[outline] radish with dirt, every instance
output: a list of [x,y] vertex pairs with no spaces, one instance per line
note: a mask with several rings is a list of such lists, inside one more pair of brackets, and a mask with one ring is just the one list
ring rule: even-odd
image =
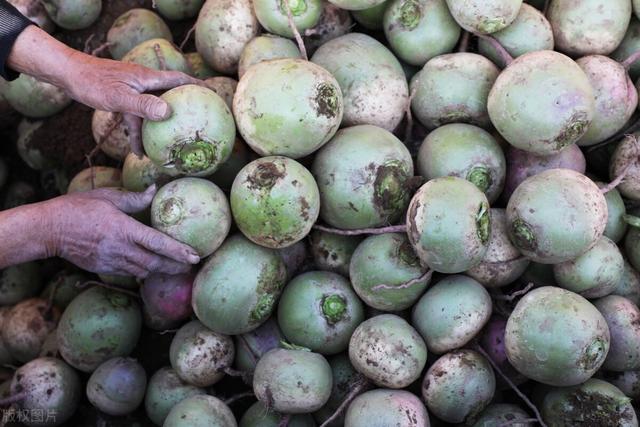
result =
[[[590,379],[604,363],[610,347],[610,333],[605,319],[596,308],[584,298],[572,292],[556,287],[541,287],[529,292],[518,303],[508,319],[505,336],[506,351],[510,363],[520,372],[530,379],[549,385],[560,386],[572,386]],[[564,339],[571,336],[571,340]]]
[[[507,221],[511,242],[528,258],[538,263],[553,264],[574,260],[596,245],[603,234],[607,223],[608,210],[605,197],[595,183],[580,173],[566,169],[552,169],[529,178],[518,187],[511,197],[507,206]],[[573,224],[568,229],[566,224]]]
[[430,130],[446,124],[459,122],[468,123],[485,128],[489,128],[491,124],[487,107],[487,101],[491,89],[500,73],[499,69],[488,59],[478,54],[462,52],[437,56],[425,64],[422,70],[413,77],[411,81],[410,90],[412,95],[411,108],[418,120]]
[[527,412],[517,405],[502,403],[494,403],[485,408],[477,417],[475,422],[474,427],[498,427],[506,424],[518,427],[532,427],[535,425]]
[[[526,53],[543,50],[553,50],[554,46],[554,40],[553,31],[549,22],[542,12],[527,4],[523,4],[520,9],[515,21],[507,27],[490,35],[513,57],[516,58]],[[478,49],[481,54],[491,60],[500,67],[503,68],[507,66],[503,56],[498,52],[493,44],[485,39],[479,37],[478,42]]]
[[74,415],[83,393],[80,379],[76,371],[60,359],[47,357],[35,359],[25,364],[16,370],[11,383],[11,396],[25,396],[16,403],[18,409],[30,413],[56,414],[54,418],[48,417],[43,420],[39,421],[37,417],[25,420],[21,419],[28,426],[56,426],[61,425]]
[[352,256],[348,275],[357,294],[367,305],[376,309],[386,311],[398,311],[408,309],[418,300],[431,281],[427,269],[422,266],[419,259],[408,240],[406,234],[392,233],[368,236],[358,247]]
[[142,298],[145,324],[152,329],[161,331],[174,328],[180,325],[192,315],[193,311],[191,303],[192,297],[192,289],[195,275],[191,273],[180,274],[176,275],[168,275],[156,273],[148,276],[140,288],[140,294]]
[[[400,123],[404,115],[409,96],[408,84],[400,63],[384,45],[367,35],[358,33],[350,33],[328,41],[317,50],[310,60],[329,71],[337,79],[344,97],[344,115],[342,126],[349,126],[369,124],[381,127],[392,132]],[[373,92],[377,96],[369,96]]]
[[319,188],[321,200],[320,218],[329,225],[342,229],[355,229],[380,226],[395,223],[405,211],[410,199],[412,178],[414,173],[413,164],[409,151],[401,141],[388,131],[372,125],[359,125],[340,130],[332,140],[317,153],[311,169]]
[[262,247],[253,243],[240,234],[236,234],[227,239],[223,244],[206,262],[197,275],[194,284],[192,302],[195,314],[201,322],[213,331],[231,335],[246,333],[256,328],[269,318],[285,284],[286,278],[286,270],[283,260],[275,250]]
[[401,390],[377,389],[366,392],[355,398],[348,408],[345,418],[344,427],[376,427],[398,425],[417,427],[430,427],[428,411],[418,397],[407,391]]
[[[578,141],[586,134],[596,113],[596,107],[594,91],[587,76],[577,63],[565,55],[552,51],[538,51],[525,54],[514,60],[498,77],[489,94],[487,107],[490,119],[497,130],[509,143],[517,148],[541,155],[555,154]],[[562,92],[558,93],[556,87],[563,87]]]
[[156,166],[148,157],[144,156],[140,159],[135,153],[129,153],[124,160],[122,171],[122,186],[129,191],[136,192],[140,192],[144,191],[153,184],[162,184],[170,179],[169,170]]
[[640,275],[629,262],[625,260],[623,274],[612,294],[622,296],[628,299],[638,306],[640,303]]
[[624,267],[624,259],[616,243],[603,235],[592,248],[574,260],[566,261],[553,266],[556,283],[561,287],[579,294],[588,299],[603,297],[612,293],[622,278]]
[[328,2],[323,2],[323,10],[317,24],[313,27],[305,31],[303,35],[303,40],[308,53],[313,54],[316,49],[328,41],[341,36],[349,32],[353,25],[353,21],[351,15],[348,11],[339,8]]
[[580,148],[574,144],[556,154],[542,156],[510,146],[505,150],[505,154],[507,163],[507,170],[504,189],[501,197],[507,202],[517,187],[528,178],[550,169],[570,169],[580,173],[584,174],[586,170],[586,159]]
[[190,72],[189,65],[181,51],[170,41],[163,38],[157,38],[144,41],[133,48],[122,57],[121,61],[129,63],[133,63],[157,70],[164,71],[166,70],[179,71],[189,74]]
[[234,341],[236,350],[234,366],[242,372],[253,372],[257,363],[264,354],[273,349],[280,347],[281,342],[286,341],[274,316],[270,318],[256,329],[246,333],[234,336]]
[[343,425],[345,420],[345,413],[343,412],[335,416],[340,407],[351,397],[364,392],[369,386],[368,382],[353,367],[346,353],[342,353],[327,359],[332,369],[333,381],[331,396],[325,405],[313,414],[313,415],[319,426],[328,421],[330,417],[335,417],[326,427],[339,427]]
[[254,243],[270,248],[279,249],[288,247],[300,241],[309,234],[320,213],[320,196],[317,184],[309,171],[299,163],[286,157],[275,156],[260,158],[250,163],[239,172],[232,185],[230,196],[231,209],[235,223],[243,234]]
[[587,0],[576,3],[570,0],[552,0],[549,5],[547,16],[553,28],[556,49],[572,56],[593,55],[608,55],[616,49],[623,39],[628,28],[632,13],[631,0]]
[[96,110],[93,115],[92,120],[92,133],[97,145],[99,145],[101,151],[111,158],[120,161],[124,160],[131,150],[130,145],[128,130],[122,118],[122,114]]
[[513,23],[517,17],[522,4],[522,0],[447,0],[447,4],[454,18],[463,29],[472,33],[489,34],[499,31],[507,27]]
[[[239,423],[239,427],[279,427],[285,415],[272,411],[263,403],[259,401],[249,407],[243,415]],[[287,423],[288,427],[315,427],[316,425],[313,418],[310,414],[301,414],[297,415],[289,416]]]
[[102,0],[84,0],[80,1],[74,0],[41,0],[49,17],[59,26],[67,30],[81,30],[89,27],[98,19],[102,9]]
[[187,85],[175,88],[164,93],[161,98],[168,103],[173,113],[169,119],[159,122],[143,121],[142,138],[146,155],[158,166],[173,169],[178,173],[194,176],[208,176],[215,172],[230,156],[235,140],[236,132],[234,119],[229,109],[222,98],[214,92],[201,86]]
[[173,43],[173,37],[170,29],[160,16],[150,10],[141,8],[135,8],[127,11],[118,17],[113,23],[107,34],[107,40],[109,51],[113,59],[120,60],[132,49],[143,42],[152,39],[165,39]]
[[248,42],[259,34],[260,26],[254,12],[252,0],[207,0],[200,10],[195,28],[195,41],[197,50],[209,66],[218,72],[226,74],[233,74],[237,72],[238,64],[242,51]]
[[303,349],[280,349],[271,350],[262,356],[255,369],[253,379],[253,390],[257,398],[268,408],[287,414],[300,414],[313,412],[321,408],[329,399],[332,387],[332,373],[331,368],[327,361],[322,355]]
[[100,287],[93,287],[78,295],[69,305],[63,313],[59,321],[57,333],[58,337],[59,351],[64,360],[77,369],[84,372],[92,372],[102,363],[110,358],[129,355],[135,347],[141,334],[142,318],[138,304],[132,298],[125,294]]
[[259,22],[268,32],[283,37],[294,38],[295,34],[293,27],[301,34],[306,30],[315,26],[319,21],[323,8],[321,0],[253,0],[254,11]]
[[109,360],[100,365],[92,374],[87,383],[86,392],[89,402],[103,412],[115,416],[121,416],[133,412],[143,401],[147,383],[147,377],[144,369],[135,359],[118,357]]
[[551,425],[574,425],[579,424],[599,426],[610,425],[629,427],[639,426],[635,411],[629,399],[617,388],[608,382],[597,379],[590,379],[582,384],[571,387],[559,387],[550,389],[544,397],[540,406],[540,411],[545,422]]
[[231,225],[231,211],[226,196],[221,189],[211,182],[200,178],[180,178],[162,187],[156,194],[151,205],[151,223],[154,228],[194,248],[203,259],[218,249],[228,235]]
[[506,160],[502,148],[491,134],[483,129],[472,125],[461,123],[443,125],[427,135],[420,147],[417,162],[417,171],[424,179],[429,180],[446,176],[456,176],[470,181],[485,193],[490,203],[495,202],[503,190],[506,172]]
[[72,101],[63,90],[53,85],[38,80],[26,74],[21,74],[16,80],[8,81],[0,78],[0,97],[4,98],[11,106],[15,110],[24,115],[31,118],[44,118],[52,116],[58,113],[67,107]]
[[[526,382],[527,378],[515,369],[510,363],[506,354],[505,341],[505,335],[507,323],[507,318],[500,315],[494,314],[484,328],[478,338],[478,343],[486,353],[485,357],[489,359],[496,365],[496,370],[499,369],[513,384],[518,385]],[[510,387],[502,377],[497,377],[497,389],[502,390]]]
[[330,233],[318,230],[313,230],[309,235],[310,251],[315,267],[320,270],[325,271],[330,271],[348,277],[349,275],[350,262],[353,254],[358,246],[363,241],[362,237],[354,236],[344,236]]
[[179,378],[175,371],[169,367],[163,367],[152,375],[148,383],[144,402],[146,414],[153,423],[158,426],[162,426],[166,417],[174,406],[181,401],[192,396],[206,394],[205,390],[195,386],[188,384]]
[[488,406],[494,396],[496,383],[493,370],[489,362],[478,352],[471,350],[458,350],[444,355],[437,360],[427,371],[422,384],[422,396],[430,412],[443,421],[450,423],[472,423],[482,410]]
[[180,378],[190,384],[199,387],[208,387],[220,381],[225,375],[224,370],[230,367],[234,358],[234,348],[233,341],[229,336],[217,333],[210,330],[197,320],[193,320],[180,328],[171,342],[169,353],[172,367]]
[[386,37],[395,54],[406,63],[417,66],[422,66],[432,58],[452,51],[456,45],[460,36],[461,30],[449,11],[445,0],[395,0],[383,3],[382,11],[384,15],[383,24]]
[[47,300],[40,298],[32,298],[20,302],[11,308],[5,316],[1,333],[2,341],[13,358],[22,363],[26,363],[38,357],[43,344],[49,333],[56,328],[60,315],[60,310],[56,307],[49,304]]
[[[339,128],[343,115],[343,96],[337,81],[328,71],[317,65],[301,59],[286,58],[263,62],[250,67],[239,82],[234,98],[233,110],[240,134],[253,150],[262,156],[280,155],[297,159],[313,153],[330,140]],[[281,109],[281,105],[288,105],[286,113]]]
[[511,242],[509,239],[506,217],[506,213],[505,209],[491,208],[490,213],[491,231],[488,245],[488,249],[482,261],[477,265],[468,270],[465,274],[471,277],[479,282],[487,288],[494,288],[506,286],[512,283],[522,276],[530,263]]
[[301,58],[300,51],[294,42],[289,39],[266,34],[266,35],[256,37],[246,44],[241,55],[238,67],[238,77],[242,78],[250,66],[266,61],[275,59],[292,58]]
[[617,372],[626,371],[640,370],[640,309],[633,303],[629,300],[623,297],[614,295],[610,295],[593,302],[594,306],[598,309],[605,319],[609,328],[611,339],[609,352],[603,366],[604,369]]
[[84,192],[99,188],[118,188],[122,187],[122,174],[121,170],[115,168],[103,166],[95,166],[83,170],[76,174],[70,182],[66,192],[68,195],[77,192]]
[[445,278],[429,289],[416,304],[413,309],[412,318],[412,324],[420,333],[424,339],[430,352],[437,354],[442,354],[464,346],[477,336],[488,321],[492,312],[492,302],[491,297],[484,287],[475,280],[463,275],[453,275]]
[[278,306],[278,323],[284,335],[290,343],[307,348],[324,355],[331,355],[339,353],[347,349],[349,345],[349,340],[357,326],[364,320],[364,311],[362,303],[353,290],[348,280],[336,273],[316,271],[310,271],[302,274],[293,279],[285,288]]
[[187,398],[176,404],[171,410],[163,423],[163,427],[237,427],[237,423],[231,409],[223,402],[219,399],[213,396],[203,395],[195,395]]
[[618,144],[610,159],[609,166],[609,176],[612,181],[618,180],[622,177],[622,181],[618,183],[616,188],[624,198],[630,199],[636,201],[640,201],[640,162],[637,161],[640,151],[640,145],[637,139],[638,133],[631,135],[625,136]]
[[[220,76],[213,76],[215,77],[207,78],[204,82],[206,86],[217,94],[223,99],[231,111],[233,107],[233,100],[235,93],[237,89],[238,81],[228,77]],[[238,144],[238,138],[234,147]]]
[[360,324],[352,335],[349,346],[349,357],[354,368],[378,386],[396,389],[404,388],[418,379],[426,363],[427,355],[427,346],[417,331],[399,316],[388,314],[383,314],[371,318]]
[[203,5],[205,0],[154,0],[154,6],[162,16],[170,20],[177,21],[196,17]]
[[487,252],[491,230],[489,204],[485,195],[471,182],[455,177],[444,177],[431,180],[422,186],[414,196],[408,208],[406,223],[408,236],[412,246],[422,263],[437,272],[452,274],[463,272],[479,264]]

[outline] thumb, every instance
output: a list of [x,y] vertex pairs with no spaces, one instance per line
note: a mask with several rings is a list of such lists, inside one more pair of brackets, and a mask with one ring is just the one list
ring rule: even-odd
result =
[[138,93],[130,95],[132,96],[126,101],[123,110],[139,117],[153,121],[161,121],[171,117],[171,108],[165,101],[155,96],[147,94],[136,94]]
[[106,198],[114,204],[117,208],[126,213],[130,214],[139,212],[149,207],[157,191],[157,186],[153,184],[143,192],[113,191],[106,194]]

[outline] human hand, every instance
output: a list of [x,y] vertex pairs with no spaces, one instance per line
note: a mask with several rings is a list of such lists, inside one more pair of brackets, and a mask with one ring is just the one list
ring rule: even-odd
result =
[[197,264],[200,259],[195,250],[154,229],[138,222],[126,214],[142,211],[149,206],[157,189],[153,186],[143,193],[134,193],[111,189],[99,189],[82,193],[75,193],[53,199],[42,204],[44,211],[41,216],[46,223],[44,228],[51,236],[45,244],[47,248],[47,256],[59,256],[84,269],[95,273],[145,278],[152,272],[171,274],[188,273],[192,264]]
[[144,92],[166,90],[186,84],[202,84],[202,82],[181,72],[171,71],[158,71],[134,64],[93,57],[76,51],[73,55],[82,56],[76,60],[70,59],[73,65],[65,86],[70,96],[75,100],[99,110],[123,113],[123,120],[127,127],[132,151],[140,157],[143,155],[141,136],[142,119],[158,121],[167,119],[171,114],[171,110],[168,104],[160,98]]

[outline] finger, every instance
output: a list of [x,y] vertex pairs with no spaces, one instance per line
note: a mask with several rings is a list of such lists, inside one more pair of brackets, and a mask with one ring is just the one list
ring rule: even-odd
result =
[[138,226],[130,231],[133,238],[136,243],[156,254],[162,255],[179,263],[196,264],[200,262],[200,257],[194,249],[152,228],[136,223]]
[[141,94],[132,89],[123,92],[119,94],[112,107],[113,110],[131,114],[136,116],[153,121],[159,121],[167,119],[171,114],[171,108],[166,102],[158,97],[148,94]]
[[125,113],[123,116],[123,120],[128,130],[129,134],[129,141],[132,152],[141,160],[144,155],[144,150],[141,137],[142,119],[134,115]]
[[130,214],[139,212],[149,207],[157,191],[157,187],[154,183],[143,192],[134,192],[112,189],[101,189],[95,190],[90,194],[95,197],[99,197],[107,200],[110,202],[123,212]]
[[145,73],[141,83],[146,91],[168,90],[178,86],[189,84],[201,85],[202,81],[184,73],[175,71],[155,71],[151,73]]
[[151,273],[160,273],[172,275],[186,273],[190,271],[191,265],[174,261],[163,256],[157,255],[142,248],[139,248],[127,254],[128,260]]

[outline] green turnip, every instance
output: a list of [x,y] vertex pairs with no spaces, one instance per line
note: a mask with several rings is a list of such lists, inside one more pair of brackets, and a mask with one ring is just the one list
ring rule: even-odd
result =
[[[331,139],[341,124],[343,113],[343,102],[341,90],[335,78],[320,66],[300,59],[285,58],[259,63],[248,69],[239,83],[234,97],[233,108],[239,131],[251,148],[262,156],[277,155],[299,158],[311,154]],[[286,113],[280,106],[287,105]]]
[[553,169],[538,174],[524,181],[515,191],[510,199],[506,210],[509,233],[512,242],[525,256],[536,262],[552,264],[573,260],[593,247],[602,236],[607,223],[608,210],[605,198],[595,183],[580,173],[566,169]]
[[611,293],[615,289],[622,277],[624,268],[624,260],[620,251],[615,243],[603,235],[592,248],[574,260],[567,261],[554,265],[554,276],[559,286],[579,294],[588,299],[603,297]]
[[207,64],[219,73],[232,74],[237,72],[238,63],[245,44],[258,35],[260,26],[254,12],[252,0],[207,0],[200,11],[195,29],[195,38],[197,51],[201,54]]
[[384,314],[370,318],[359,325],[353,334],[349,346],[349,357],[354,368],[378,386],[396,389],[404,388],[418,379],[426,363],[427,355],[427,346],[417,331],[403,319],[395,315],[389,314]]
[[492,123],[498,131],[509,143],[517,148],[541,155],[555,154],[579,140],[587,132],[596,112],[594,91],[584,71],[570,58],[554,51],[538,51],[525,54],[514,60],[498,77],[489,94],[487,107]]
[[93,287],[78,295],[69,305],[63,313],[59,321],[57,333],[60,353],[66,362],[78,370],[85,372],[92,372],[102,363],[110,358],[129,355],[136,345],[141,334],[142,318],[138,304],[130,297],[122,293],[106,289],[102,287]]
[[184,56],[172,42],[163,38],[156,38],[144,41],[134,47],[121,58],[123,62],[133,63],[153,69],[162,71],[166,70],[179,71],[189,74],[190,71],[188,63]]
[[241,235],[237,234],[230,237],[207,261],[197,275],[194,283],[192,303],[196,316],[209,328],[216,332],[235,335],[248,332],[256,328],[270,317],[286,281],[286,270],[283,260],[276,251],[256,245]]
[[445,176],[456,176],[467,180],[475,184],[479,189],[485,193],[490,203],[494,202],[499,196],[503,189],[506,172],[506,160],[502,149],[494,137],[482,128],[462,123],[443,125],[429,134],[421,145],[418,155],[417,164],[417,170],[420,175],[428,180]]
[[487,251],[484,257],[480,263],[469,270],[465,273],[479,282],[487,288],[493,288],[506,286],[512,283],[522,275],[529,265],[530,261],[522,256],[519,250],[513,245],[509,239],[506,217],[506,213],[504,209],[491,208],[490,213],[491,231]]
[[522,4],[522,0],[447,0],[447,4],[454,18],[462,28],[472,33],[489,34],[499,31],[512,24],[516,19]]
[[[520,9],[515,21],[507,27],[499,31],[492,33],[491,36],[499,42],[511,56],[515,58],[529,52],[544,50],[553,50],[554,46],[554,42],[553,31],[550,24],[542,12],[527,4],[523,4]],[[478,41],[478,49],[480,53],[490,59],[502,68],[507,67],[504,59],[488,41],[481,38]]]
[[149,380],[145,397],[145,409],[147,415],[155,425],[162,426],[166,417],[174,406],[181,401],[192,396],[205,394],[204,390],[195,386],[188,384],[180,379],[174,370],[169,367],[164,367],[153,374]]
[[107,34],[107,43],[109,43],[109,50],[113,59],[120,60],[131,50],[142,42],[152,39],[165,39],[173,43],[173,37],[169,28],[163,20],[155,13],[147,9],[139,8],[135,8],[127,11],[118,17],[113,23]]
[[261,25],[270,33],[284,37],[293,38],[294,34],[293,30],[290,26],[288,16],[290,11],[293,22],[297,30],[301,33],[317,24],[320,18],[323,9],[321,0],[253,0],[253,5],[256,16]]
[[609,352],[603,366],[604,370],[617,371],[640,370],[640,309],[633,303],[629,300],[623,297],[614,295],[610,295],[593,302],[594,306],[598,309],[605,319],[609,329],[611,338]]
[[492,368],[488,361],[480,354],[472,350],[459,350],[443,355],[428,370],[424,378],[422,386],[422,395],[430,412],[440,419],[449,423],[473,423],[475,418],[490,404],[495,392],[495,376]]
[[148,157],[144,156],[140,159],[135,153],[129,153],[124,160],[122,171],[122,186],[129,191],[136,192],[141,192],[145,190],[150,186],[154,184],[161,184],[170,178],[168,174],[170,170],[156,166]]
[[274,317],[272,317],[257,328],[249,332],[234,337],[235,347],[236,347],[235,362],[236,368],[242,371],[253,372],[258,361],[264,354],[273,349],[278,348],[285,339]]
[[151,222],[153,227],[194,248],[202,258],[209,256],[218,249],[228,235],[231,224],[231,214],[229,204],[225,195],[216,185],[207,180],[199,178],[180,178],[162,187],[155,196],[151,205]]
[[[505,336],[507,321],[505,317],[494,314],[486,325],[478,339],[478,343],[486,353],[486,357],[495,363],[495,364],[510,381],[517,385],[527,382],[527,378],[516,370],[510,363],[506,354],[505,341]],[[502,377],[497,377],[497,389],[505,389],[510,387]]]
[[228,77],[220,76],[207,78],[204,83],[210,89],[216,93],[223,99],[230,110],[233,108],[233,100],[238,83],[238,81]]
[[383,30],[384,24],[384,19],[385,11],[390,3],[390,0],[385,0],[375,6],[359,10],[352,10],[350,13],[354,20],[363,27],[370,30],[378,31]]
[[[370,236],[359,245],[352,256],[348,275],[358,296],[369,306],[384,311],[399,311],[411,307],[420,297],[431,281],[427,276],[422,280],[417,280],[425,275],[425,268],[420,265],[420,261],[408,240],[406,234],[389,233],[385,234]],[[410,286],[403,286],[406,282],[417,281]]]
[[541,287],[529,292],[517,304],[507,323],[505,338],[506,351],[510,363],[520,372],[529,378],[544,384],[559,386],[571,386],[586,381],[602,366],[609,350],[610,342],[610,333],[605,319],[592,304],[577,294],[557,287]]
[[335,227],[343,229],[353,229],[382,226],[397,221],[406,209],[410,196],[409,180],[413,177],[413,163],[409,152],[402,142],[389,132],[381,128],[370,125],[360,125],[340,130],[332,140],[317,153],[311,169],[320,190],[321,204],[320,216],[323,221]]
[[631,18],[632,6],[630,0],[587,0],[576,3],[571,0],[554,0],[550,3],[547,16],[553,28],[556,48],[572,56],[591,55],[595,54],[606,55],[610,54],[619,46],[625,35]]
[[364,312],[362,303],[352,289],[348,280],[338,274],[329,272],[312,271],[300,275],[293,279],[286,287],[283,293],[278,306],[278,323],[288,341],[324,355],[336,354],[347,349],[349,345],[349,340],[357,326],[364,320]]
[[408,391],[400,390],[379,389],[360,394],[349,406],[345,418],[344,427],[378,427],[393,426],[430,427],[429,416],[425,407],[418,397]]
[[[327,70],[337,79],[344,97],[344,111],[343,126],[370,124],[392,131],[398,126],[404,116],[409,95],[408,86],[402,67],[391,51],[379,42],[367,35],[358,33],[350,33],[328,41],[316,51],[311,60]],[[373,92],[377,96],[370,96]]]
[[332,372],[330,366],[324,357],[316,353],[304,350],[273,349],[262,356],[255,369],[253,380],[253,390],[257,398],[268,408],[287,414],[294,414],[314,412],[322,407],[329,399],[332,387]]
[[64,91],[64,90],[23,73],[16,79],[10,82],[0,78],[0,96],[4,98],[10,104],[13,109],[26,116],[32,118],[45,118],[57,114],[69,105],[72,101]]
[[192,52],[190,53],[185,53],[184,56],[188,63],[191,72],[190,75],[199,79],[203,80],[218,76],[218,73],[206,64],[203,57],[197,52]]
[[202,7],[205,0],[155,0],[154,4],[160,14],[167,19],[175,21],[187,19],[196,17]]
[[232,364],[234,357],[234,347],[232,339],[228,336],[211,331],[198,321],[194,320],[181,327],[172,340],[169,352],[172,367],[180,378],[190,384],[199,387],[208,387],[221,380],[226,373],[222,372]]
[[163,427],[238,427],[232,411],[226,404],[214,396],[196,395],[187,398],[176,404],[171,410],[163,423]]
[[[286,38],[269,35],[264,35],[253,39],[245,45],[239,61],[238,70],[238,75],[240,79],[246,72],[249,67],[261,62],[275,59],[290,58],[301,58],[301,54],[298,48],[294,42]],[[269,2],[276,3],[271,0]]]
[[20,419],[28,426],[55,426],[62,425],[74,414],[82,396],[82,391],[80,379],[75,371],[62,360],[54,358],[38,358],[22,366],[16,370],[11,383],[11,394],[15,395],[24,393],[25,397],[17,403],[18,409],[27,412],[27,414],[39,411],[44,414],[55,414],[54,417],[45,416],[43,421],[37,417],[23,417],[27,420]]
[[67,194],[89,191],[98,188],[118,188],[122,187],[122,173],[119,169],[103,166],[94,166],[81,171],[71,180],[67,189]]
[[471,182],[455,177],[444,177],[432,180],[423,185],[413,197],[407,213],[407,230],[410,241],[422,264],[438,272],[453,274],[468,270],[481,262],[487,251],[491,230],[489,204],[485,195]]
[[211,90],[200,86],[186,85],[171,89],[160,97],[168,103],[172,111],[172,117],[161,122],[143,121],[142,138],[146,154],[156,165],[173,169],[178,173],[194,176],[204,176],[211,175],[230,157],[236,134],[233,116],[222,98]]
[[320,213],[320,194],[314,178],[306,168],[294,160],[284,157],[277,156],[261,158],[250,163],[241,170],[236,177],[231,188],[230,203],[235,223],[243,234],[252,241],[262,246],[273,248],[284,248],[292,245],[307,236]]
[[146,374],[143,367],[133,359],[118,357],[109,360],[100,365],[92,374],[87,383],[86,392],[89,401],[102,412],[115,416],[122,416],[132,412],[143,402],[147,381]]
[[84,0],[80,1],[74,0],[42,0],[46,11],[52,20],[59,26],[67,30],[80,30],[90,27],[98,18],[102,9],[102,0]]

